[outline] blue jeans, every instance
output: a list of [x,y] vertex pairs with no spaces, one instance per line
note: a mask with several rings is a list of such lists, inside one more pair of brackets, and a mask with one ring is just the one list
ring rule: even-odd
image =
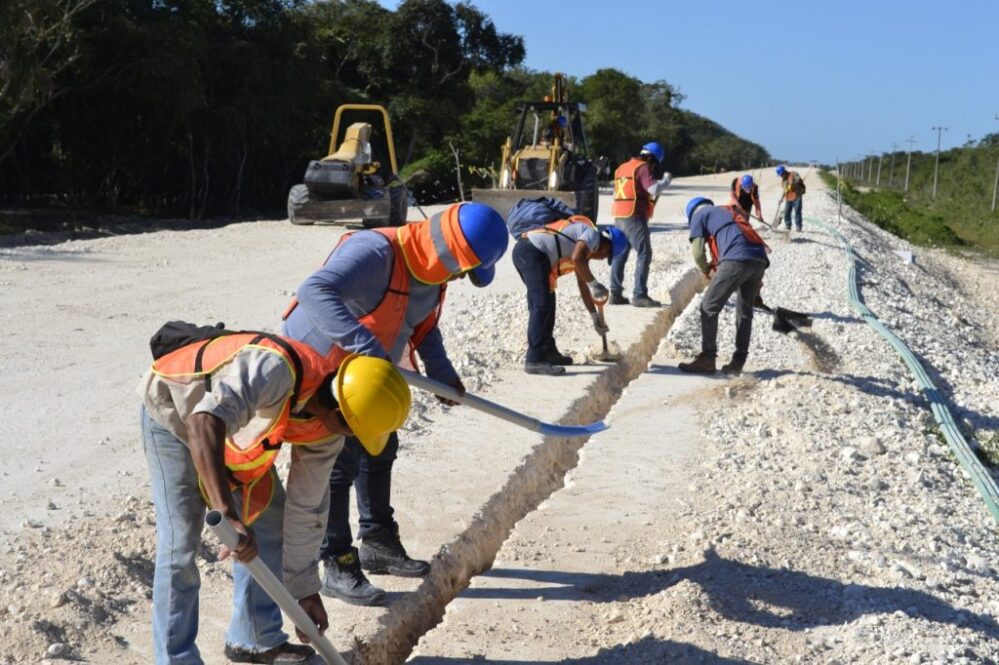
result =
[[350,526],[350,490],[353,485],[356,491],[359,520],[358,537],[362,538],[384,528],[395,528],[394,511],[391,505],[391,480],[392,468],[398,452],[399,442],[397,432],[392,432],[383,451],[379,456],[371,456],[355,437],[347,437],[343,448],[337,457],[330,479],[330,503],[326,534],[321,547],[322,558],[334,558],[351,551],[354,544]]
[[792,222],[792,212],[795,212],[795,223],[796,229],[800,231],[802,228],[802,203],[803,199],[800,195],[795,201],[785,202],[785,227],[790,231]]
[[610,292],[622,296],[625,265],[632,249],[637,253],[633,290],[633,297],[648,297],[647,283],[652,257],[650,233],[647,221],[634,218],[619,218],[614,221],[616,227],[624,233],[629,242],[629,247],[612,260],[610,274]]
[[[144,449],[149,468],[157,531],[156,555],[153,586],[153,638],[156,665],[202,665],[203,661],[195,642],[198,630],[200,577],[196,563],[207,508],[199,489],[197,474],[189,451],[185,444],[149,417],[143,407],[141,414]],[[243,564],[233,563],[234,604],[226,640],[229,645],[253,651],[265,651],[287,642],[288,636],[282,630],[282,618],[279,608],[253,579]],[[260,558],[280,578],[282,574],[282,531],[285,493],[275,474],[275,492],[271,504],[253,524]]]
[[557,347],[553,335],[556,318],[556,294],[550,289],[549,282],[551,263],[547,255],[527,240],[521,239],[516,244],[512,253],[513,262],[520,277],[527,288],[527,302],[529,313],[529,319],[527,332],[528,346],[526,357],[526,363],[545,363],[548,354]]

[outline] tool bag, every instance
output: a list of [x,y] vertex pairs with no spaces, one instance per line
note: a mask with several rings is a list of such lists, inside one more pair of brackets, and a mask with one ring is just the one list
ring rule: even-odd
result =
[[156,360],[176,350],[195,342],[214,338],[235,333],[236,331],[226,330],[224,322],[219,322],[212,326],[207,325],[201,326],[183,321],[168,321],[162,325],[150,339],[150,347],[153,359]]
[[309,164],[304,177],[304,182],[310,193],[327,198],[350,198],[354,195],[355,179],[353,167],[350,163],[338,161],[323,161],[313,160]]
[[542,227],[549,223],[576,215],[576,211],[560,200],[549,197],[538,197],[536,198],[522,199],[513,206],[508,214],[506,222],[508,230],[514,239],[518,239],[528,231]]

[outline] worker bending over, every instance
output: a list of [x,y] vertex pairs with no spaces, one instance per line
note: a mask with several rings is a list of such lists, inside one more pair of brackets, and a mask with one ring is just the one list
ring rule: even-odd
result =
[[751,175],[746,174],[740,178],[733,179],[731,187],[732,189],[732,198],[747,215],[755,209],[757,219],[763,220],[763,216],[759,194],[759,190],[758,186]]
[[[454,204],[432,218],[398,227],[367,230],[344,235],[323,266],[310,275],[297,290],[297,297],[284,316],[284,332],[291,338],[304,342],[321,354],[334,359],[350,352],[418,366],[414,351],[423,362],[427,375],[464,393],[464,387],[446,353],[439,325],[447,283],[467,275],[475,286],[488,286],[495,274],[495,265],[506,250],[509,236],[501,216],[485,204]],[[329,478],[331,494],[329,518],[321,553],[326,569],[322,593],[355,605],[382,605],[386,592],[370,583],[362,571],[412,577],[427,575],[430,563],[410,558],[402,544],[391,501],[391,476],[400,441],[394,431],[381,455],[372,455],[354,438],[349,436]],[[361,548],[355,548],[349,522],[351,485],[356,488]],[[454,403],[438,397],[445,405]]]
[[612,211],[615,226],[622,231],[629,241],[629,247],[613,259],[611,266],[610,291],[610,304],[628,304],[629,300],[623,294],[624,269],[631,249],[635,250],[637,255],[631,304],[638,307],[658,307],[662,304],[648,296],[648,277],[652,259],[652,252],[649,223],[654,211],[656,200],[662,191],[671,182],[671,176],[667,171],[658,182],[654,177],[655,169],[665,160],[665,152],[657,142],[651,142],[644,145],[639,154],[620,166],[615,172]]
[[565,366],[573,363],[571,356],[563,355],[558,349],[553,335],[556,316],[556,287],[559,276],[575,272],[580,295],[598,333],[606,334],[608,328],[598,307],[608,300],[608,291],[593,275],[589,265],[591,259],[612,259],[627,251],[627,239],[620,229],[610,227],[598,228],[589,218],[575,214],[569,218],[550,223],[521,235],[513,250],[512,256],[514,264],[527,289],[527,300],[529,312],[528,341],[525,369],[527,373],[554,376],[565,374]]
[[[736,345],[731,361],[722,367],[723,373],[731,375],[740,375],[747,358],[751,336],[754,303],[760,291],[765,271],[769,264],[767,256],[769,248],[752,227],[744,211],[735,205],[715,206],[710,199],[695,196],[686,206],[686,214],[690,230],[689,234],[694,261],[709,283],[700,303],[700,316],[702,339],[702,349],[692,362],[678,364],[681,371],[692,373],[713,374],[716,370],[718,315],[731,295],[736,292]],[[705,255],[706,246],[710,253],[710,261]]]
[[[230,661],[254,663],[312,663],[314,652],[309,646],[289,644],[279,607],[253,579],[243,564],[258,556],[283,582],[322,632],[328,625],[315,558],[324,532],[315,525],[325,519],[328,497],[328,476],[347,433],[375,451],[383,447],[390,433],[404,423],[410,410],[410,389],[391,362],[353,355],[331,361],[299,342],[261,333],[234,333],[163,348],[141,382],[143,443],[150,473],[157,533],[152,615],[155,662],[159,665],[203,664],[196,642],[200,580],[196,563],[207,508],[221,511],[241,536],[233,555],[234,604],[224,650]],[[293,446],[286,493],[273,466],[283,441],[302,445]],[[223,547],[222,559],[231,554]]]

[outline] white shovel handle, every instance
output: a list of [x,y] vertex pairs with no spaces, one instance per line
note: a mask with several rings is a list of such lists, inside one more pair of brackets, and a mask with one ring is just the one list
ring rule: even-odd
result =
[[[332,645],[318,630],[310,617],[266,565],[256,557],[248,562],[242,563],[257,582],[291,620],[298,629],[308,637],[311,643],[329,665],[348,665]],[[232,549],[236,548],[239,542],[239,535],[228,520],[219,511],[213,510],[207,513],[205,521],[222,544]]]

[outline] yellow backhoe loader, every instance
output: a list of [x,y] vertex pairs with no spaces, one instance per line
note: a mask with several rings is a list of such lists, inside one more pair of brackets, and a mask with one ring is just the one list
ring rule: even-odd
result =
[[[383,106],[371,104],[345,104],[338,107],[334,116],[328,155],[320,160],[311,161],[306,170],[303,183],[292,187],[288,196],[288,216],[290,223],[305,225],[320,222],[340,223],[358,220],[364,228],[404,225],[408,208],[408,191],[399,178],[391,124],[388,113]],[[341,119],[345,113],[382,121],[376,132],[371,123],[360,121],[347,125],[341,137]],[[373,160],[373,143],[376,151],[388,157],[388,164]]]
[[511,207],[521,199],[542,196],[556,198],[595,221],[598,210],[597,169],[588,152],[582,120],[586,105],[569,101],[567,76],[557,72],[550,94],[541,101],[522,101],[518,106],[519,117],[513,133],[507,139],[502,148],[498,185],[496,189],[472,189],[472,200],[489,205],[506,217]]

